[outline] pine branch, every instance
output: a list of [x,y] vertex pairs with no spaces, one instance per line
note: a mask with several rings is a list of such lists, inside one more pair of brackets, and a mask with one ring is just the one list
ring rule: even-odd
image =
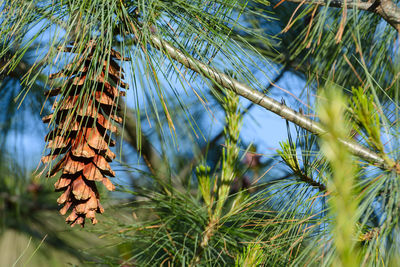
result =
[[296,173],[295,173],[300,180],[305,183],[308,184],[313,187],[318,189],[321,192],[326,192],[327,190],[326,186],[322,183],[319,182],[308,176],[301,170],[300,170]]
[[324,0],[287,0],[288,2],[299,3],[303,3],[311,5],[316,5],[333,7],[338,8],[356,9],[361,10],[368,11],[379,15],[391,25],[396,31],[400,33],[400,8],[391,0],[379,0],[364,2],[359,1],[355,0],[334,0],[330,1]]
[[[154,34],[149,35],[149,44],[186,67],[204,76],[223,87],[233,91],[239,95],[295,124],[304,129],[314,134],[319,135],[327,134],[323,127],[317,122],[267,96],[260,92],[251,88],[247,85],[236,80],[222,72],[186,55],[180,50]],[[386,162],[384,159],[374,152],[354,141],[353,140],[340,140],[351,153],[365,160],[373,162],[381,168],[390,170],[394,170],[394,161]],[[127,22],[135,36],[134,42],[139,43],[141,39],[139,27],[130,18]]]
[[160,188],[169,193],[169,189],[165,186],[170,183],[169,180],[171,177],[172,186],[177,189],[183,192],[184,188],[180,182],[180,176],[172,173],[169,173],[168,168],[169,168],[168,164],[159,153],[152,144],[150,139],[143,132],[139,130],[136,119],[132,114],[132,112],[123,112],[127,108],[126,104],[123,100],[119,100],[119,104],[120,108],[117,115],[124,117],[123,138],[129,145],[137,151],[138,155],[142,157],[153,178],[157,180]]
[[[201,158],[207,151],[208,147],[212,147],[217,143],[219,139],[223,137],[224,133],[224,129],[223,129],[209,141],[205,146],[201,148],[200,152],[194,157],[192,159],[189,164],[188,164],[179,172],[178,177],[187,177],[190,172],[192,171],[192,167],[198,164],[199,162],[199,158]],[[275,84],[279,82],[280,80],[284,75],[288,69],[287,67],[284,67],[280,72],[274,79],[263,91],[268,92],[274,85]],[[251,102],[245,109],[241,110],[241,114],[239,115],[243,116],[249,112],[255,105],[255,103]]]
[[158,174],[162,176],[166,175],[159,172],[165,169],[165,165],[162,160],[158,153],[153,146],[150,141],[141,131],[138,137],[138,129],[137,125],[136,120],[133,115],[129,112],[124,112],[126,105],[124,101],[121,99],[119,104],[121,108],[119,112],[119,116],[124,116],[125,120],[124,131],[124,140],[128,142],[136,151],[142,155],[145,162],[151,173],[156,176]]

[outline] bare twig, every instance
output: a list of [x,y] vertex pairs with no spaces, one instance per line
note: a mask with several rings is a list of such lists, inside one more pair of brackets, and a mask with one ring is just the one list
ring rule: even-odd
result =
[[330,1],[324,0],[287,0],[285,1],[296,3],[300,3],[304,2],[306,4],[326,6],[338,8],[356,9],[361,10],[367,11],[378,14],[400,33],[400,8],[391,0],[378,0],[365,2],[354,0],[348,0],[344,1],[340,0],[334,0]]

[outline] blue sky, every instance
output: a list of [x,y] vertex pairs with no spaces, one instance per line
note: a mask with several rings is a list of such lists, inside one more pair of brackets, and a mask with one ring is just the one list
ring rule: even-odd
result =
[[[245,144],[253,143],[257,145],[259,153],[271,156],[279,146],[279,142],[285,141],[287,136],[286,127],[286,123],[284,119],[258,106],[254,106],[249,113],[244,116],[243,121],[243,125],[240,137]],[[40,123],[38,114],[31,114],[36,119],[27,119],[23,131],[16,133],[11,133],[8,142],[10,151],[17,154],[17,157],[21,163],[28,168],[36,168],[42,154],[44,146],[44,136],[47,130],[46,125],[37,125]],[[285,89],[298,94],[304,86],[302,81],[294,75],[288,74],[277,84]],[[213,127],[212,132],[217,133],[223,128],[223,120],[220,119],[209,125]],[[294,107],[298,106],[291,96],[282,94],[288,105]],[[280,89],[275,88],[273,91],[274,99],[281,100],[275,96],[279,95]],[[248,106],[249,100],[241,99],[241,106]],[[127,97],[127,102],[133,98],[131,90]],[[210,114],[206,120],[211,123]],[[24,116],[30,116],[25,113]]]
[[[279,142],[286,140],[287,134],[285,120],[259,106],[254,106],[249,113],[244,116],[242,129],[240,137],[246,145],[253,143],[257,145],[258,153],[264,154],[266,157],[274,155],[275,150],[279,148]],[[10,134],[8,142],[8,149],[16,155],[22,165],[29,169],[35,169],[40,161],[44,146],[44,136],[48,130],[45,125],[41,124],[39,114],[20,114],[26,118],[24,130],[21,132],[15,132]],[[276,67],[267,63],[263,63],[259,61],[255,61],[258,66],[245,66],[255,72],[253,74],[265,88],[268,84],[268,79],[272,80],[276,73]],[[301,79],[292,74],[286,74],[277,85],[282,88],[297,95],[302,91],[305,85]],[[271,88],[272,97],[279,101],[284,98],[288,106],[297,109],[300,105],[292,96],[284,92],[279,88]],[[224,125],[224,121],[223,114],[214,118],[209,114],[204,119],[214,128],[209,132],[218,133]],[[169,81],[161,80],[162,83],[168,84],[181,94],[183,100],[185,100],[186,95],[181,83],[179,83],[177,77],[173,78],[169,77]],[[126,101],[130,107],[134,107],[135,98],[133,94],[134,90],[130,89],[127,94]],[[148,90],[140,87],[144,85],[136,79],[139,99],[143,97],[141,90]],[[132,76],[126,74],[126,80],[133,89],[133,81]],[[190,88],[185,88],[189,92],[190,102],[196,98]],[[241,97],[241,103],[244,108],[250,103]],[[42,42],[46,38],[51,39],[50,34],[43,36]],[[201,87],[195,87],[196,90],[201,91]],[[220,65],[225,66],[222,59]],[[134,71],[140,71],[141,67]],[[25,38],[29,38],[29,33]],[[53,31],[51,34],[57,34]],[[129,67],[124,70],[130,70]],[[60,31],[58,34],[63,35]],[[36,27],[40,27],[39,23]],[[34,28],[31,32],[35,32]]]

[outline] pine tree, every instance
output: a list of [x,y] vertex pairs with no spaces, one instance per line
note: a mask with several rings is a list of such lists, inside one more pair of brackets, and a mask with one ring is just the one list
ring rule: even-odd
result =
[[[116,156],[110,149],[115,143],[111,136],[123,122],[121,164],[131,178],[132,190],[122,190],[133,198],[118,206],[118,216],[107,218],[108,231],[104,234],[117,240],[119,255],[98,257],[106,264],[131,265],[207,265],[322,266],[390,266],[397,262],[400,253],[398,220],[400,199],[399,174],[399,39],[400,11],[397,0],[361,2],[357,1],[239,1],[235,0],[217,1],[180,0],[128,1],[95,0],[69,1],[24,1],[1,1],[0,60],[2,78],[20,82],[23,87],[15,89],[14,83],[5,83],[0,99],[9,104],[3,129],[18,122],[13,115],[16,99],[43,104],[42,91],[47,90],[46,97],[57,97],[53,106],[53,114],[43,119],[52,128],[45,138],[49,154],[41,159],[49,167],[47,177],[60,176],[54,187],[63,194],[58,199],[63,214],[70,210],[67,223],[84,225],[86,217],[96,224],[95,213],[102,213],[96,181],[101,181],[110,191],[115,189],[109,178],[115,176],[109,164]],[[248,147],[239,124],[255,105],[287,121],[287,139],[276,152]],[[133,97],[125,106],[119,98],[125,94],[118,87],[125,88],[123,70],[124,53],[130,56],[128,80],[133,86]],[[210,126],[217,120],[226,122],[224,129],[209,139]],[[287,91],[278,82],[288,78],[300,79],[306,85],[292,84]],[[254,165],[240,160],[252,153],[262,155]],[[17,207],[7,193],[5,204],[7,211]],[[139,168],[134,167],[131,154],[138,157]],[[51,82],[45,76],[53,69],[62,70],[50,76]],[[10,192],[9,182],[2,185]],[[239,186],[238,181],[246,182],[246,186]],[[41,107],[31,109],[38,114]],[[3,130],[2,137],[12,131]],[[278,102],[275,93],[284,99]],[[264,135],[257,140],[268,141]]]

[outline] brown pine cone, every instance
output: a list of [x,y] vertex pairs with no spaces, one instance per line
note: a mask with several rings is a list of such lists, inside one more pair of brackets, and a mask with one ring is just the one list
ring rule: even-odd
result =
[[[116,189],[107,176],[114,177],[115,175],[109,164],[116,156],[109,148],[115,145],[115,141],[111,139],[110,135],[117,130],[116,123],[121,123],[123,119],[115,114],[118,109],[116,100],[125,94],[119,87],[127,88],[126,84],[120,80],[124,77],[122,68],[114,60],[127,60],[114,50],[110,50],[110,60],[103,60],[100,73],[94,74],[88,70],[97,44],[92,39],[84,51],[74,58],[74,63],[68,65],[60,72],[50,75],[50,79],[59,78],[66,78],[67,85],[63,91],[59,88],[53,89],[45,93],[48,97],[61,95],[59,102],[54,104],[57,110],[56,115],[52,114],[43,118],[43,122],[56,126],[46,136],[47,148],[52,151],[46,156],[42,157],[42,163],[47,164],[56,159],[60,159],[50,170],[47,176],[52,177],[61,172],[61,176],[55,184],[55,190],[63,192],[57,201],[62,207],[60,212],[63,216],[71,208],[71,212],[65,221],[73,226],[79,223],[83,228],[86,218],[90,218],[93,224],[98,223],[94,213],[103,213],[104,210],[99,201],[99,195],[95,181],[102,182],[109,191]],[[72,53],[76,50],[74,45],[67,47],[62,51]],[[84,83],[96,88],[91,90],[85,90]]]

